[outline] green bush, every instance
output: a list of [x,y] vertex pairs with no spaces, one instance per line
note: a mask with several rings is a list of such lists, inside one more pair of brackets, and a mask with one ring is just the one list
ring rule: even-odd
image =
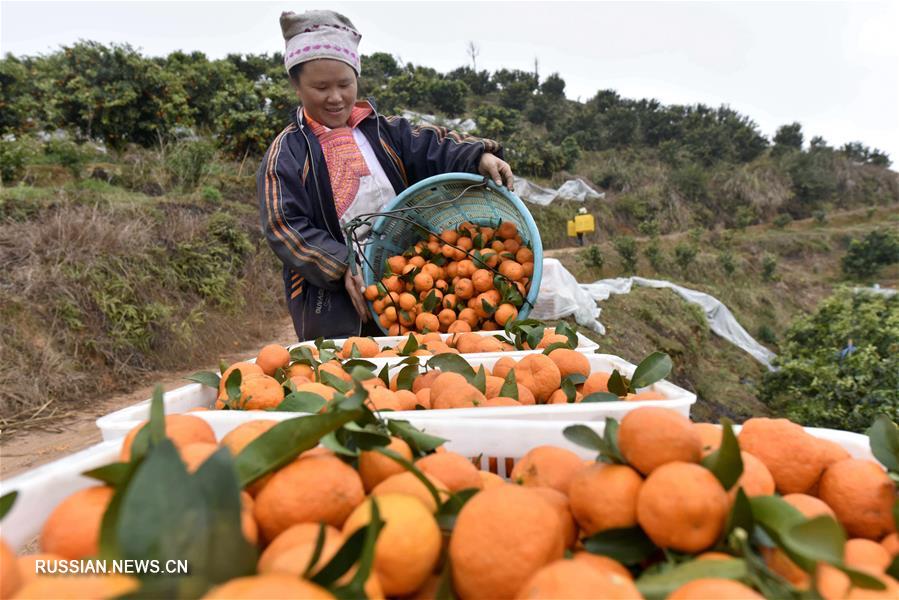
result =
[[733,275],[736,269],[735,259],[732,252],[727,248],[718,255],[718,262],[725,274],[729,276]]
[[615,239],[614,244],[615,248],[621,259],[623,270],[627,273],[635,273],[638,259],[637,246],[635,239],[629,236],[621,236]]
[[856,279],[865,279],[873,276],[884,266],[899,262],[899,235],[887,230],[873,230],[860,240],[856,239],[851,241],[847,253],[842,260],[842,270],[848,277]]
[[24,173],[24,169],[28,158],[27,152],[27,148],[17,140],[0,139],[0,180],[5,185],[19,181],[22,177]]
[[813,315],[799,318],[786,332],[775,363],[780,369],[766,375],[760,387],[759,397],[776,411],[804,425],[863,431],[879,413],[895,418],[899,411],[899,295],[888,296],[842,290],[821,303]]
[[656,272],[661,272],[665,265],[665,261],[661,249],[658,237],[653,237],[644,249],[643,254]]
[[766,253],[762,260],[762,271],[761,275],[763,280],[768,282],[776,280],[777,257]]
[[683,273],[687,271],[694,261],[697,254],[697,249],[694,245],[686,243],[679,243],[674,249],[674,260]]
[[600,271],[603,269],[605,261],[598,245],[592,245],[582,251],[581,252],[579,257],[582,262],[589,267],[594,268]]
[[781,229],[785,228],[793,220],[791,216],[787,214],[779,214],[773,219],[772,223],[776,228]]
[[760,341],[766,344],[771,345],[777,345],[777,336],[773,328],[767,324],[762,324],[758,330],[757,336]]
[[217,188],[207,185],[202,188],[201,193],[204,200],[211,202],[218,202],[222,200],[222,194]]
[[215,145],[209,141],[203,140],[187,140],[174,143],[167,150],[165,157],[165,168],[172,184],[184,190],[194,190],[207,174],[210,166],[215,157],[216,151]]
[[824,209],[814,210],[812,215],[818,225],[823,225],[827,223],[827,214]]

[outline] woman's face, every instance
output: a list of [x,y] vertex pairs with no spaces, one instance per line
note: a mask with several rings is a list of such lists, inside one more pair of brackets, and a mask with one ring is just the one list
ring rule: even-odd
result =
[[357,89],[357,81],[355,71],[346,63],[331,59],[320,59],[304,63],[299,78],[299,82],[296,89],[298,97],[309,116],[317,122],[332,129],[345,126],[356,101]]

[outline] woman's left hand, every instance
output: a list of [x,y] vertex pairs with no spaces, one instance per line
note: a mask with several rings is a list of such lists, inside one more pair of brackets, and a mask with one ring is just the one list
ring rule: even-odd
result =
[[505,185],[510,191],[514,190],[513,174],[510,165],[493,154],[485,152],[481,158],[478,167],[478,172],[482,175],[491,178],[498,185]]

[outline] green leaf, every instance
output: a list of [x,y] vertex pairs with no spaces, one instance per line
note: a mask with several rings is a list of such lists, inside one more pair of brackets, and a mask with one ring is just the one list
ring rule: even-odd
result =
[[437,306],[438,300],[436,292],[433,288],[426,297],[422,305],[424,312],[432,312],[435,307]]
[[621,401],[621,398],[615,394],[607,392],[595,392],[582,398],[581,402],[584,403],[607,402],[616,402]]
[[721,421],[723,427],[721,444],[717,450],[701,460],[702,465],[711,471],[726,490],[730,490],[739,479],[743,471],[743,463],[738,442],[732,428],[732,422],[724,417]]
[[469,382],[483,394],[486,393],[486,373],[485,369],[483,365],[481,365],[476,372],[473,377],[470,378]]
[[319,376],[320,382],[328,386],[333,388],[341,393],[345,394],[352,389],[352,383],[344,380],[330,372],[322,370],[319,370]]
[[546,347],[543,351],[543,355],[549,355],[553,351],[557,349],[569,349],[570,347],[568,343],[564,342],[555,342]]
[[419,349],[419,344],[417,338],[411,333],[410,333],[406,342],[399,354],[406,355],[410,355]]
[[566,321],[560,321],[555,327],[555,333],[557,334],[566,336],[568,340],[567,348],[574,349],[578,347],[579,343],[576,330]]
[[286,396],[276,409],[277,411],[288,412],[319,413],[321,409],[327,405],[327,401],[320,395],[310,392],[294,392]]
[[619,424],[614,418],[606,417],[603,438],[606,446],[602,453],[602,458],[606,461],[621,464],[627,464],[621,453],[618,443],[618,434]]
[[344,435],[346,440],[350,441],[353,447],[361,450],[370,451],[390,444],[390,438],[379,425],[369,424],[362,426],[353,422],[349,422],[338,432]]
[[242,374],[239,369],[236,369],[230,373],[225,383],[225,387],[227,398],[226,404],[231,409],[238,409],[242,408],[240,405],[241,394]]
[[471,380],[475,374],[473,368],[464,358],[457,354],[447,353],[435,355],[426,362],[429,369],[438,369],[443,372],[453,372],[463,375],[467,380]]
[[473,488],[460,490],[450,495],[444,503],[439,508],[436,514],[437,522],[443,532],[451,532],[454,527],[457,516],[467,502],[476,494],[481,490]]
[[14,504],[18,495],[18,491],[12,491],[0,497],[0,521],[10,511]]
[[894,578],[895,579],[899,580],[899,554],[893,558],[893,559],[886,571],[886,574]]
[[348,358],[356,359],[361,358],[362,354],[358,347],[354,342],[351,347],[350,357]]
[[735,499],[728,516],[725,528],[725,537],[729,536],[735,529],[739,528],[746,532],[753,532],[754,524],[751,505],[748,497],[742,487],[737,489]]
[[355,369],[362,369],[367,371],[366,380],[376,370],[377,366],[376,364],[370,361],[362,359],[352,359],[343,363],[344,370],[352,374]]
[[306,567],[303,572],[302,577],[309,580],[313,574],[318,563],[321,557],[321,553],[324,547],[326,526],[324,522],[320,522],[313,553]]
[[560,388],[563,392],[566,398],[566,403],[575,403],[577,395],[577,390],[575,384],[567,377],[562,380]]
[[510,369],[498,394],[502,397],[506,397],[518,400],[519,398],[518,386],[514,369]]
[[201,371],[186,377],[187,380],[196,382],[211,388],[218,389],[221,379],[220,375],[210,371]]
[[745,561],[740,559],[729,559],[727,560],[693,560],[679,564],[673,568],[657,573],[651,573],[640,576],[635,582],[639,590],[646,600],[663,600],[679,587],[694,580],[708,578],[738,580],[745,578],[748,574]]
[[610,392],[620,397],[626,396],[629,391],[629,383],[626,378],[621,375],[617,369],[614,369],[610,377],[607,386]]
[[885,415],[880,415],[869,428],[866,432],[869,438],[872,453],[887,470],[894,472],[899,472],[899,427]]
[[485,299],[482,298],[481,301],[483,310],[488,316],[492,316],[496,311],[497,307],[492,304]]
[[371,497],[371,517],[368,525],[357,530],[350,536],[327,564],[313,576],[312,581],[323,586],[328,586],[334,583],[346,574],[355,564],[360,564],[351,582],[342,589],[350,588],[355,591],[354,597],[365,598],[362,588],[369,576],[374,556],[375,543],[379,534],[385,523],[381,518],[376,499]]
[[579,373],[572,373],[563,378],[575,385],[580,385],[586,382],[587,377]]
[[294,459],[302,452],[315,447],[324,435],[364,415],[366,411],[360,407],[355,409],[339,410],[319,415],[314,415],[286,420],[279,423],[248,444],[236,457],[236,465],[241,487],[244,487],[262,476],[285,465]]
[[390,368],[388,364],[385,364],[382,368],[378,375],[378,376],[389,389],[390,381],[390,377],[389,372]]
[[125,484],[130,478],[134,470],[135,464],[128,462],[117,462],[84,472],[82,475],[88,477],[101,481],[113,487],[118,487]]
[[640,363],[636,369],[631,380],[631,387],[635,393],[637,389],[646,387],[664,379],[670,373],[673,366],[671,359],[667,354],[660,352],[653,352]]
[[318,363],[309,346],[305,345],[302,345],[294,348],[290,351],[291,360],[291,364],[306,364],[312,366]]
[[412,364],[404,367],[400,370],[397,376],[397,389],[404,390],[412,390],[413,384],[415,380],[420,374],[420,369],[418,365]]
[[223,360],[219,359],[219,376],[221,376],[229,367],[228,363]]
[[586,425],[578,424],[565,427],[563,434],[566,439],[577,445],[599,453],[604,447],[604,441],[601,435]]
[[456,600],[456,596],[453,589],[451,560],[449,554],[445,553],[446,554],[443,567],[439,579],[438,587],[435,594],[435,600]]
[[843,552],[846,539],[844,532],[838,523],[831,516],[820,516],[815,518],[798,523],[787,529],[782,535],[782,541],[788,553],[798,555],[813,563],[822,561],[832,564],[841,563],[843,559]]
[[590,553],[608,556],[626,565],[635,565],[645,560],[656,553],[658,549],[638,525],[634,527],[604,530],[584,540],[584,547]]
[[388,419],[387,426],[390,433],[402,439],[409,445],[412,450],[414,455],[421,456],[435,450],[444,444],[448,440],[424,432],[418,429],[407,421],[394,419]]
[[165,408],[164,401],[164,393],[161,385],[155,386],[151,400],[149,425],[150,441],[153,445],[157,444],[166,438]]

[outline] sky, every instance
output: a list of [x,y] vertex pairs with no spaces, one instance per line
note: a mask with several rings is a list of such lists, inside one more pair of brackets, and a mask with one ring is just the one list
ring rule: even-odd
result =
[[80,39],[130,44],[148,55],[164,55],[176,49],[204,51],[211,59],[231,53],[268,53],[284,50],[278,20],[281,11],[327,8],[346,14],[362,33],[361,53],[388,52],[402,60],[444,72],[471,62],[466,50],[470,41],[478,45],[477,69],[534,69],[535,58],[541,78],[557,71],[565,81],[567,97],[584,101],[601,89],[613,89],[627,98],[655,98],[667,104],[726,104],[753,119],[770,140],[779,125],[800,121],[806,141],[819,134],[835,147],[852,140],[885,150],[899,166],[899,34],[899,1],[801,2],[427,2],[230,2],[221,0],[210,2],[53,2],[1,0],[0,5],[0,52],[23,56],[48,53]]

